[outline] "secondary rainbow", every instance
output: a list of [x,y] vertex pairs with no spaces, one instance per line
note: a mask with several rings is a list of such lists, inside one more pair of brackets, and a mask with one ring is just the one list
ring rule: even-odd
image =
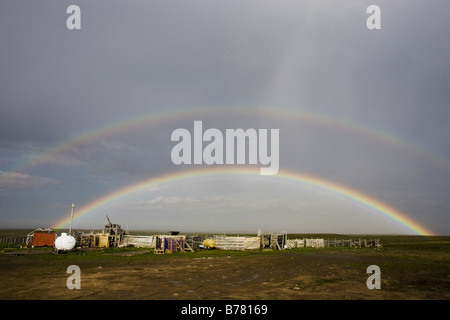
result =
[[[290,121],[303,121],[317,124],[323,126],[349,132],[375,140],[385,145],[389,145],[396,148],[402,148],[418,157],[423,159],[432,164],[450,171],[450,164],[447,160],[435,155],[383,131],[384,130],[378,130],[343,119],[328,115],[287,108],[247,107],[238,108],[236,107],[228,107],[226,108],[194,108],[178,109],[156,114],[148,114],[121,120],[75,135],[50,148],[42,150],[20,161],[16,161],[7,171],[10,172],[26,170],[36,165],[44,163],[56,155],[75,147],[97,140],[101,138],[115,135],[144,126],[163,123],[167,121],[189,117],[214,116],[225,116],[234,114],[241,115],[258,115],[283,119]],[[0,174],[0,179],[6,179],[6,174],[3,178]]]
[[[433,235],[433,232],[412,219],[402,212],[380,201],[351,188],[325,179],[298,172],[284,170],[280,170],[278,174],[269,177],[275,179],[285,179],[295,181],[332,192],[367,207],[372,211],[387,217],[397,224],[406,228],[416,235]],[[213,167],[209,168],[201,168],[184,171],[180,171],[149,178],[134,184],[119,189],[105,195],[87,204],[80,207],[75,213],[74,220],[95,212],[105,206],[124,197],[138,192],[149,187],[181,180],[209,176],[252,175],[259,176],[259,170],[246,167]],[[55,229],[63,229],[70,223],[70,216],[56,223],[52,228]]]

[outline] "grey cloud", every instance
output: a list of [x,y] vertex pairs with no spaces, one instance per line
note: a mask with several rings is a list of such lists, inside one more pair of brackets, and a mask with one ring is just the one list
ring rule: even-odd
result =
[[41,187],[51,183],[51,184],[58,183],[56,180],[48,177],[44,177],[14,172],[6,172],[0,171],[0,191],[15,189],[19,189],[34,188]]
[[[92,198],[152,176],[193,168],[174,166],[170,160],[170,133],[176,128],[192,129],[193,120],[205,120],[205,126],[217,128],[280,128],[280,168],[303,172],[341,183],[390,203],[424,221],[430,221],[440,232],[447,233],[449,203],[444,198],[449,189],[448,178],[450,122],[448,78],[450,43],[447,38],[449,4],[446,0],[382,2],[382,30],[371,32],[365,26],[367,1],[240,1],[131,1],[77,1],[82,10],[82,30],[72,32],[65,28],[66,2],[7,1],[0,4],[0,169],[26,197],[27,187],[40,186],[39,192],[48,194],[41,210],[45,210],[56,195],[50,187],[55,181],[72,181],[58,190],[58,198],[77,198],[87,204]],[[192,115],[164,121],[72,145],[55,153],[47,152],[84,132],[134,117],[186,109],[192,109]],[[395,137],[414,148],[383,142],[357,132],[296,119],[272,117],[258,113],[259,107],[288,108],[347,121]],[[249,209],[279,204],[276,199],[257,202],[260,195],[249,187],[239,202],[235,197],[235,206]],[[228,114],[205,114],[194,110],[201,107],[211,110],[229,110],[229,106],[254,108],[253,117],[232,111]],[[159,189],[161,199],[182,199],[183,186],[166,186]],[[4,209],[28,212],[19,201],[20,193],[4,201]],[[228,195],[233,185],[228,181],[222,181],[213,187]],[[201,186],[183,198],[201,199]],[[290,207],[302,210],[302,202],[292,202]],[[214,206],[213,198],[202,207]],[[25,160],[26,166],[17,165]]]

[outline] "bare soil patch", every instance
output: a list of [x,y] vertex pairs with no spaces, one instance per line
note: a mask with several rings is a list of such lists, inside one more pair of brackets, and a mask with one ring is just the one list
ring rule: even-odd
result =
[[[81,300],[88,299],[200,299],[204,300],[227,299],[281,299],[286,300],[335,299],[450,299],[450,259],[448,251],[426,251],[407,253],[387,250],[326,248],[309,250],[288,250],[281,252],[250,252],[246,253],[224,252],[182,253],[167,255],[155,255],[149,251],[135,252],[119,251],[118,254],[79,251],[61,255],[50,254],[15,256],[0,254],[0,300],[16,299],[24,300],[53,299]],[[78,265],[81,270],[81,290],[69,290],[65,283],[69,276],[66,272],[68,265]],[[370,265],[378,265],[381,270],[381,290],[369,290],[365,283],[369,276],[365,269]]]

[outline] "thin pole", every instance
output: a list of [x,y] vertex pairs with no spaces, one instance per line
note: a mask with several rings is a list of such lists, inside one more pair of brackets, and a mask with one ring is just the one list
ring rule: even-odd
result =
[[74,205],[75,207],[74,203],[72,203],[71,214],[70,224],[69,231],[69,235],[72,235],[72,225],[73,217]]

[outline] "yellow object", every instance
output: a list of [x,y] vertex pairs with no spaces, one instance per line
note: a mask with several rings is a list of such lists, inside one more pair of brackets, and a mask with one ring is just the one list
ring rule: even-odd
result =
[[203,246],[206,248],[214,248],[215,246],[215,241],[210,239],[205,239],[203,242]]
[[108,234],[103,234],[104,233],[100,234],[95,234],[95,245],[93,246],[103,248],[107,248],[109,247]]

